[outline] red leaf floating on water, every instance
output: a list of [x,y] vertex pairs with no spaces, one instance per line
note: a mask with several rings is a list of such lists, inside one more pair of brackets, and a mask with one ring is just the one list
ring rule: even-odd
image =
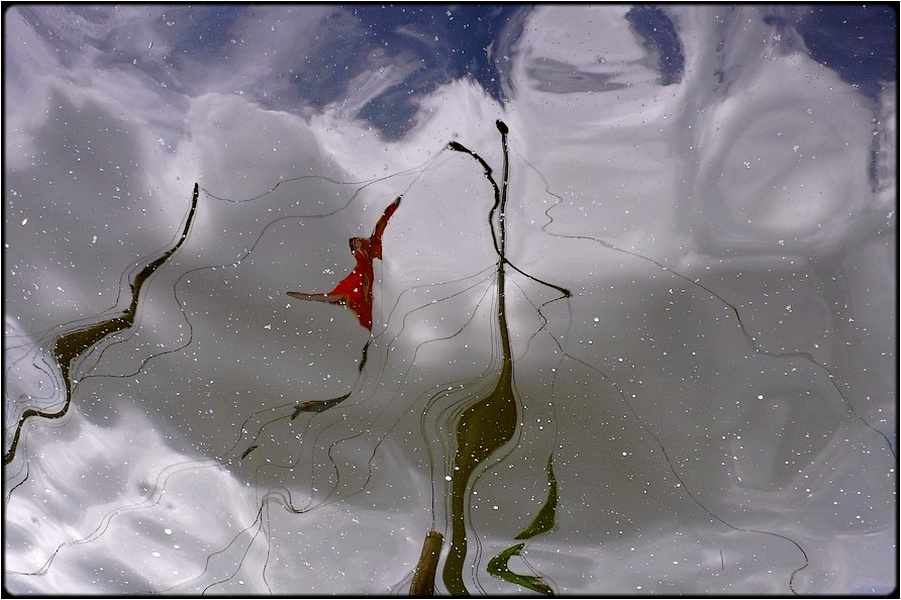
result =
[[370,238],[371,256],[372,259],[382,259],[382,243],[381,239],[389,220],[399,206],[401,199],[399,196],[393,203],[386,208],[376,225]]
[[371,331],[372,327],[372,308],[373,300],[372,289],[374,280],[373,259],[382,259],[382,236],[389,220],[400,204],[401,198],[399,197],[387,207],[374,228],[372,236],[368,238],[352,237],[349,241],[350,249],[357,263],[352,272],[347,276],[329,293],[309,293],[290,291],[286,294],[299,299],[310,300],[345,305],[356,314],[361,325]]

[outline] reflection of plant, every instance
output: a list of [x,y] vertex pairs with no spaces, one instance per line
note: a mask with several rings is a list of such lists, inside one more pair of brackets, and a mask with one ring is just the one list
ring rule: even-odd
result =
[[532,575],[522,575],[515,573],[508,568],[508,561],[515,556],[521,556],[521,552],[526,543],[519,543],[506,549],[490,560],[487,567],[488,572],[493,575],[507,581],[527,588],[545,595],[554,595],[552,589],[542,581],[541,577]]
[[530,525],[522,532],[515,537],[515,539],[529,539],[543,533],[550,531],[556,524],[557,492],[557,482],[553,470],[553,456],[550,455],[546,467],[549,487],[548,496],[542,507]]
[[[446,149],[469,155],[480,164],[494,194],[494,202],[488,214],[488,222],[497,259],[495,265],[494,282],[497,300],[496,320],[501,362],[495,385],[491,390],[475,398],[468,397],[461,401],[467,405],[456,419],[455,432],[456,447],[453,454],[453,475],[450,493],[451,503],[451,529],[450,550],[444,565],[444,582],[450,593],[468,594],[462,575],[467,546],[466,529],[466,513],[467,491],[472,484],[471,477],[481,464],[514,438],[518,429],[520,408],[514,385],[514,362],[507,319],[506,288],[507,267],[559,292],[562,297],[570,297],[571,293],[563,287],[542,281],[526,273],[511,263],[506,254],[506,220],[509,161],[507,141],[508,127],[500,120],[495,124],[501,136],[503,155],[503,172],[500,184],[495,180],[492,169],[482,157],[458,142],[450,142]],[[372,292],[372,259],[381,257],[381,238],[389,219],[400,203],[399,198],[385,210],[370,238],[351,238],[350,245],[357,262],[356,268],[329,294],[288,293],[293,297],[347,305],[357,316],[363,326],[371,330]],[[555,524],[556,486],[549,457],[548,474],[552,489],[547,502],[530,529],[523,532],[518,539],[526,539],[550,529]],[[290,420],[294,419],[302,412],[322,412],[336,406],[350,397],[353,391],[328,400],[298,402]],[[519,576],[505,570],[504,576],[493,561],[489,571],[512,582]],[[362,374],[371,338],[364,347],[360,365]],[[241,457],[245,458],[259,446],[255,442],[245,450]],[[532,584],[543,591],[548,586],[536,579]]]
[[[487,571],[497,577],[546,595],[553,595],[553,591],[539,576],[531,575],[520,575],[510,570],[508,566],[509,559],[515,556],[520,556],[526,543],[522,542],[506,549],[490,560],[487,566]],[[547,468],[549,488],[547,499],[531,524],[514,538],[526,540],[551,530],[556,524],[557,490],[557,482],[553,472],[553,455],[548,457]]]
[[184,243],[188,236],[196,211],[199,194],[199,186],[195,182],[190,208],[181,235],[172,247],[144,266],[129,283],[130,303],[121,316],[114,317],[89,326],[76,328],[57,337],[53,343],[53,356],[57,361],[65,390],[65,395],[62,407],[55,411],[50,411],[28,408],[21,414],[15,428],[10,445],[4,456],[4,464],[10,464],[14,458],[22,429],[27,420],[36,417],[47,419],[59,419],[67,414],[71,401],[74,385],[71,374],[72,363],[85,354],[104,338],[133,326],[139,303],[143,286],[153,273],[171,257]]
[[[489,214],[489,223],[496,253],[497,326],[502,362],[496,385],[489,393],[473,401],[458,417],[456,425],[456,448],[453,459],[451,494],[451,521],[452,529],[451,548],[444,567],[444,582],[450,592],[456,595],[468,593],[462,575],[467,547],[465,515],[465,506],[467,491],[471,485],[470,479],[478,466],[514,437],[519,423],[519,403],[514,390],[514,364],[508,327],[505,290],[506,284],[505,266],[510,264],[506,256],[506,212],[509,166],[507,139],[508,127],[501,121],[496,121],[497,128],[501,135],[503,151],[503,177],[500,187],[492,176],[492,170],[478,154],[453,141],[448,148],[471,155],[481,164],[495,194],[495,202]],[[489,564],[489,572],[506,579],[546,593],[550,591],[545,584],[518,576],[506,569],[508,556],[503,553]],[[538,529],[527,535],[528,538],[553,527],[556,502],[556,481],[551,478],[553,497],[539,515]],[[550,285],[568,297],[570,292],[559,287]],[[507,551],[518,554],[522,544]],[[554,477],[549,469],[549,478]]]

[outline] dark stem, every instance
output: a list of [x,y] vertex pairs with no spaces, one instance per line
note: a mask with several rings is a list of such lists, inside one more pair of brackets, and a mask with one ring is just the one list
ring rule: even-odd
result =
[[[451,543],[443,571],[443,581],[451,595],[470,595],[463,580],[463,570],[467,549],[466,526],[466,498],[471,485],[471,477],[479,465],[514,437],[518,422],[518,409],[513,387],[513,361],[506,314],[505,281],[505,252],[506,234],[505,211],[507,196],[508,169],[507,126],[498,120],[497,125],[502,137],[504,164],[502,184],[499,188],[491,176],[491,170],[481,158],[473,152],[465,150],[482,164],[495,191],[495,203],[489,214],[489,222],[498,255],[497,266],[497,282],[498,298],[497,319],[501,345],[502,363],[496,386],[489,394],[476,400],[461,413],[456,425],[456,445],[451,493]],[[498,213],[497,231],[495,231],[493,216]]]

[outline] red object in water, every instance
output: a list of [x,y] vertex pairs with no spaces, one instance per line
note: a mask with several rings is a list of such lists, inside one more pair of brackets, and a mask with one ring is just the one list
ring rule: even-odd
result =
[[357,263],[353,271],[346,277],[329,293],[309,293],[290,291],[286,293],[295,298],[345,305],[356,314],[361,325],[371,331],[372,327],[372,312],[373,298],[372,289],[374,280],[373,259],[382,259],[382,236],[389,220],[400,204],[401,198],[399,197],[387,207],[374,228],[372,236],[368,238],[352,237],[349,241],[349,247]]

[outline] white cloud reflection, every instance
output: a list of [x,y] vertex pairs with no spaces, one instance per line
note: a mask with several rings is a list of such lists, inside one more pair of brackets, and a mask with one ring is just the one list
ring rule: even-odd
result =
[[[666,7],[686,59],[679,83],[662,86],[658,60],[629,25],[626,6],[544,6],[516,14],[490,51],[500,60],[504,107],[471,78],[456,79],[446,65],[425,70],[423,54],[443,47],[414,27],[398,33],[417,47],[371,46],[364,21],[338,5],[257,8],[14,6],[6,18],[5,353],[7,441],[25,407],[60,409],[62,383],[52,357],[52,340],[84,319],[127,304],[124,272],[174,243],[196,180],[203,190],[190,238],[148,283],[135,325],[76,360],[74,400],[64,419],[29,421],[6,475],[5,585],[18,593],[405,593],[424,533],[450,521],[444,474],[450,466],[461,390],[490,390],[498,358],[490,228],[491,188],[475,159],[444,147],[454,139],[487,160],[499,181],[502,156],[496,118],[510,126],[509,259],[530,276],[573,291],[572,299],[509,269],[508,304],[520,415],[517,439],[476,471],[467,515],[471,536],[465,582],[471,591],[509,595],[521,588],[486,574],[485,565],[529,524],[547,492],[544,463],[552,452],[560,491],[556,529],[527,543],[526,560],[561,594],[867,593],[895,586],[896,478],[896,379],[896,84],[888,81],[877,103],[807,56],[801,39],[764,23],[765,7]],[[287,298],[286,290],[327,291],[353,267],[346,239],[369,235],[384,207],[400,194],[404,200],[386,232],[366,369],[357,372],[367,334],[346,309]],[[372,100],[409,83],[412,118],[398,100],[397,122],[381,124],[365,111]],[[333,410],[290,418],[295,401],[334,397],[350,391],[352,397]]]

